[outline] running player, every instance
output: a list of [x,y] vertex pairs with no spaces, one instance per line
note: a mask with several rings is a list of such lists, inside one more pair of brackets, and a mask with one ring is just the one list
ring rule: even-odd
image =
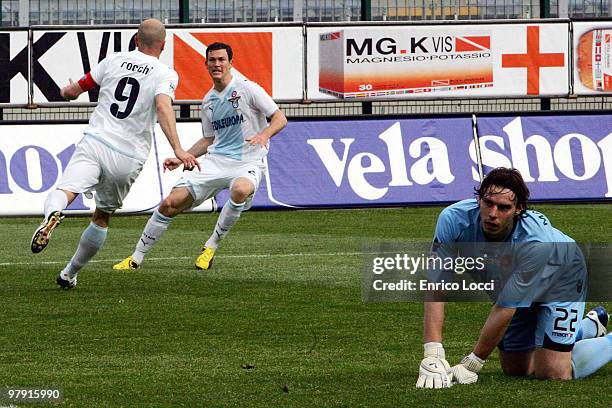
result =
[[147,19],[140,24],[136,37],[137,50],[110,55],[77,82],[71,82],[60,91],[65,100],[75,100],[80,94],[96,87],[100,87],[98,104],[91,116],[88,127],[84,131],[84,137],[79,143],[55,190],[48,195],[44,204],[44,220],[36,230],[31,241],[31,250],[35,253],[41,252],[48,245],[51,234],[64,218],[62,212],[79,194],[95,190],[96,207],[91,222],[82,234],[77,250],[69,263],[60,273],[56,281],[62,288],[69,289],[76,286],[78,272],[99,250],[104,243],[111,214],[120,207],[131,186],[140,173],[150,151],[154,125],[158,121],[177,158],[177,164],[182,163],[187,170],[199,165],[195,157],[182,149],[176,130],[175,113],[171,105],[178,82],[178,76],[175,71],[159,61],[159,57],[165,46],[165,29],[162,23],[154,19]]
[[[213,197],[222,190],[229,189],[230,195],[221,212],[212,235],[205,243],[195,262],[197,269],[209,269],[221,240],[225,237],[244,211],[248,209],[265,171],[264,159],[269,149],[269,139],[286,127],[287,119],[269,95],[256,83],[234,77],[231,72],[233,56],[232,47],[223,43],[212,43],[206,49],[206,62],[208,71],[213,81],[213,88],[205,95],[202,105],[202,121],[203,137],[190,148],[189,152],[198,157],[203,155],[201,172],[189,172],[181,178],[149,219],[132,255],[115,265],[113,269],[137,269],[142,262],[146,254],[169,226],[174,216],[201,203],[205,200]],[[177,158],[165,159],[164,168],[172,170],[181,164]],[[266,117],[271,118],[268,125]]]

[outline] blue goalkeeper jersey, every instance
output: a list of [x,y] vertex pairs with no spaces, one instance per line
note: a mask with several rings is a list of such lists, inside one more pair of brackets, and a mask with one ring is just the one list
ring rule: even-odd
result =
[[439,216],[435,232],[433,252],[442,257],[462,255],[467,256],[488,256],[487,272],[478,277],[481,280],[493,279],[497,281],[497,289],[494,295],[497,304],[506,307],[526,307],[535,302],[556,301],[578,301],[586,295],[586,267],[582,253],[573,239],[552,226],[547,217],[536,211],[529,210],[515,221],[515,225],[503,243],[489,243],[482,230],[479,206],[476,199],[466,199],[444,209]]
[[[442,211],[438,219],[435,232],[435,239],[439,242],[447,243],[454,242],[487,242],[482,229],[478,201],[474,199],[466,199],[449,206]],[[507,238],[506,242],[520,243],[527,242],[574,242],[574,240],[552,226],[547,217],[536,211],[528,210],[525,215],[519,218],[512,231]]]

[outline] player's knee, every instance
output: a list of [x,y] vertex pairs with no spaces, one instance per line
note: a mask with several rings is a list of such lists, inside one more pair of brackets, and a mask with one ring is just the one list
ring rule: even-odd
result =
[[508,353],[509,352],[500,352],[500,359],[502,370],[506,375],[519,377],[526,376],[533,374],[533,351]]
[[164,198],[160,204],[158,208],[158,212],[163,215],[167,217],[173,217],[179,213],[180,212],[176,205],[175,204],[173,199],[171,196],[167,196],[169,197]]
[[536,369],[535,374],[535,378],[542,380],[568,380],[572,379],[571,367],[570,369],[540,370]]
[[248,197],[253,193],[253,186],[247,181],[236,181],[232,187],[230,192],[232,200],[237,203],[241,203],[245,202]]
[[524,365],[503,365],[502,363],[502,369],[505,375],[518,377],[527,376],[531,374],[528,366]]
[[111,213],[106,212],[96,208],[92,216],[92,222],[102,228],[108,228],[110,220],[111,214]]
[[536,378],[544,380],[567,380],[572,378],[571,356],[571,352],[563,352],[541,348],[536,351],[534,368]]

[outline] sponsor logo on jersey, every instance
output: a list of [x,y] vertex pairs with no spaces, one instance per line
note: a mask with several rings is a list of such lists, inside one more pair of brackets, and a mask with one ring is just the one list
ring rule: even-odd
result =
[[217,120],[213,121],[212,123],[214,130],[219,130],[227,127],[232,126],[238,125],[245,121],[245,120],[242,114],[238,115],[235,115]]

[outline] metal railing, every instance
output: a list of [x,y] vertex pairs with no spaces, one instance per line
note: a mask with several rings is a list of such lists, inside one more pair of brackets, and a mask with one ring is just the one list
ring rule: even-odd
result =
[[[0,8],[0,27],[54,24],[114,24],[137,23],[148,17],[155,17],[167,23],[180,23],[179,10],[181,1],[189,6],[188,21],[181,22],[200,23],[254,22],[283,21],[357,21],[361,20],[361,0],[215,0],[169,0],[2,0]],[[375,21],[439,20],[448,19],[470,20],[475,19],[540,18],[540,0],[370,0],[371,19]],[[558,17],[564,12],[559,9],[564,7],[569,17],[602,17],[611,15],[610,0],[550,0],[550,17]],[[302,8],[295,13],[295,7]],[[28,12],[27,18],[21,14]]]
[[[411,115],[434,114],[479,113],[498,112],[525,112],[541,110],[541,100],[537,98],[531,99],[508,99],[439,100],[415,101],[388,101],[372,102],[372,115]],[[94,108],[90,107],[47,107],[31,110],[20,108],[6,108],[0,109],[0,120],[9,121],[46,121],[87,120]],[[289,118],[302,117],[337,117],[362,115],[363,109],[363,102],[328,102],[307,104],[293,103],[282,103],[278,105]],[[612,98],[608,97],[596,96],[592,97],[564,98],[551,98],[551,111],[599,111],[612,109]],[[188,118],[200,118],[200,105],[191,105],[186,115],[179,115],[180,107],[175,107],[177,117]]]

